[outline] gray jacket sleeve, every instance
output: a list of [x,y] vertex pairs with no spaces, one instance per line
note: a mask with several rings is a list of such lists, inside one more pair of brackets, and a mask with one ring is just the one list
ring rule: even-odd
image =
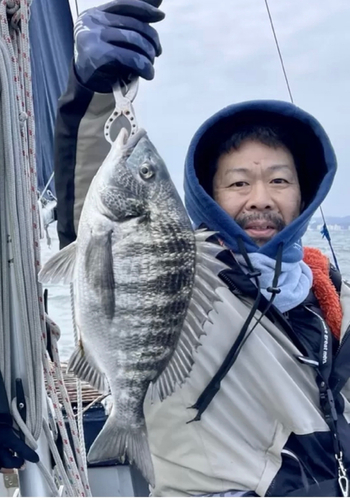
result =
[[66,91],[59,100],[57,114],[55,130],[55,146],[54,161],[55,181],[57,200],[57,228],[61,249],[75,240],[81,211],[87,191],[93,177],[109,151],[110,145],[105,139],[103,134],[105,122],[114,108],[114,101],[113,94],[101,94],[95,93],[81,85],[77,79],[72,65]]

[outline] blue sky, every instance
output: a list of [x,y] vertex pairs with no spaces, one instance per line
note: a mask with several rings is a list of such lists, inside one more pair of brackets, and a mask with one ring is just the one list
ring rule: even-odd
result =
[[[150,137],[165,160],[176,185],[182,195],[183,166],[187,148],[193,134],[203,121],[221,108],[231,103],[255,99],[289,99],[270,26],[264,0],[163,0],[162,9],[166,14],[166,19],[157,25],[163,48],[163,54],[156,62],[156,78],[151,82],[141,82],[140,90],[135,102],[135,108],[139,124],[148,130]],[[350,150],[350,2],[346,0],[268,0],[283,55],[295,103],[315,116],[328,132],[338,157],[338,173],[330,194],[322,207],[327,215],[350,215]],[[79,11],[104,3],[94,0],[77,0]]]

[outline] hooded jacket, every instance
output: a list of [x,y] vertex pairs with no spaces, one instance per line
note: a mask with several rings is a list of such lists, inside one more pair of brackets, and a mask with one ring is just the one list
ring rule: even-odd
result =
[[[326,133],[318,121],[309,114],[292,104],[282,101],[266,100],[245,102],[226,107],[207,120],[198,130],[191,142],[186,159],[184,185],[185,203],[189,216],[197,227],[202,224],[213,230],[218,231],[227,246],[235,253],[239,253],[237,238],[242,238],[248,253],[258,252],[275,259],[279,244],[283,242],[283,262],[294,262],[302,259],[301,238],[307,229],[309,221],[328,193],[335,175],[337,163],[333,148]],[[218,150],[221,144],[230,137],[237,126],[250,124],[263,123],[267,121],[282,127],[290,137],[290,149],[296,161],[302,197],[307,205],[300,216],[267,243],[259,248],[245,232],[212,198],[211,190]]]

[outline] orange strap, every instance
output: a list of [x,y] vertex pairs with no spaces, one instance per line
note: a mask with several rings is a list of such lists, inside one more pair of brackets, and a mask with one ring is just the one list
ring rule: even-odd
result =
[[335,287],[329,275],[329,260],[319,249],[308,247],[304,247],[304,262],[311,268],[313,275],[313,284],[312,288],[316,298],[318,301],[325,320],[330,329],[335,337],[339,340],[340,336],[342,319],[342,310],[339,296]]

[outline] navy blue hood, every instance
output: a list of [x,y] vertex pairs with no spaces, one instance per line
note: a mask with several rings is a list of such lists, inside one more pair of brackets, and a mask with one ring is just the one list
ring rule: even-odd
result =
[[[229,106],[220,111],[206,121],[197,132],[191,142],[186,159],[184,186],[186,208],[196,228],[202,224],[218,232],[225,243],[233,252],[238,253],[237,237],[242,239],[248,252],[258,252],[275,259],[278,245],[283,241],[283,262],[295,262],[302,259],[301,237],[304,235],[311,217],[328,194],[334,178],[337,166],[336,157],[328,136],[318,121],[309,114],[294,105],[287,102],[271,100],[245,102]],[[293,156],[298,155],[298,175],[303,199],[306,205],[301,215],[263,246],[259,247],[231,217],[211,197],[213,177],[215,173],[215,164],[220,146],[226,141],[239,126],[258,123],[267,121],[281,126],[291,138],[295,147],[291,148]]]

